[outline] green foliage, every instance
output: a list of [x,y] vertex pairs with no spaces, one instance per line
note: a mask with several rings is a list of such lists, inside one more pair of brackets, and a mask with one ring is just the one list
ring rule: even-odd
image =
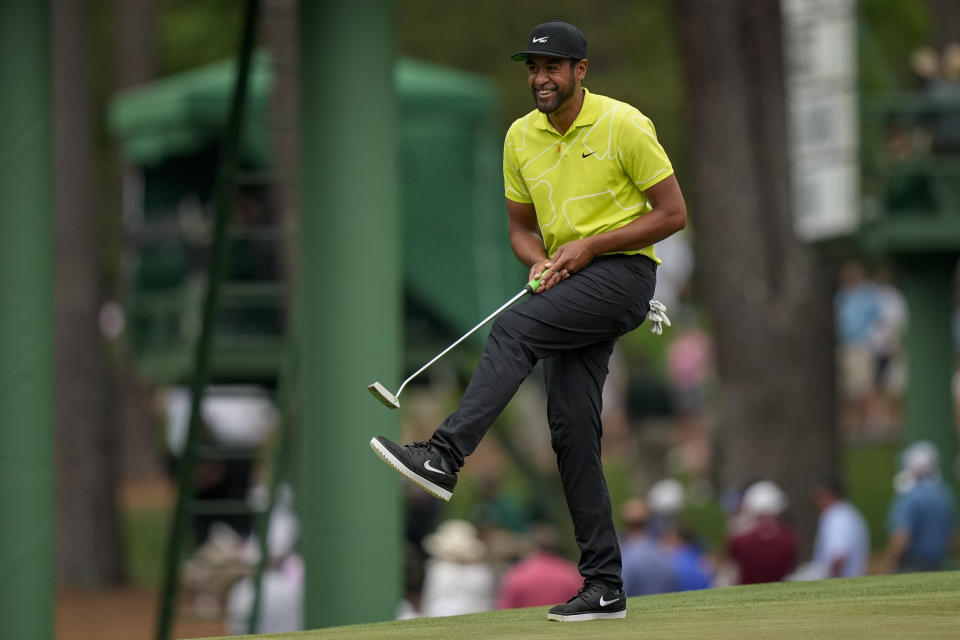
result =
[[859,0],[860,85],[863,90],[870,91],[903,89],[910,88],[913,83],[909,65],[910,54],[918,47],[928,43],[931,30],[931,19],[927,2],[923,0]]
[[163,76],[217,61],[235,55],[238,48],[244,3],[233,0],[161,0],[159,4],[160,28],[158,39],[158,74]]
[[442,0],[398,0],[398,47],[401,54],[478,73],[490,78],[497,86],[502,107],[500,129],[505,132],[511,122],[534,108],[523,64],[508,60],[511,54],[523,48],[531,27],[553,19],[561,19],[578,26],[587,36],[590,66],[584,85],[592,91],[632,103],[655,122],[660,138],[675,164],[682,165],[687,143],[683,118],[683,82],[679,46],[674,28],[673,3],[668,0],[608,0],[599,11],[597,5],[571,0],[515,2],[508,0],[494,0],[466,5]]

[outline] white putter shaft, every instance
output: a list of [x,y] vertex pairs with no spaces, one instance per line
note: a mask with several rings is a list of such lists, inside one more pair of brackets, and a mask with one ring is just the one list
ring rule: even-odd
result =
[[401,385],[396,394],[392,394],[386,387],[379,382],[374,382],[368,386],[368,390],[387,407],[393,409],[399,408],[399,396],[408,383],[439,359],[527,293],[531,293],[539,288],[540,282],[549,270],[545,270],[538,279],[531,280],[521,291],[492,313],[465,334],[406,379]]

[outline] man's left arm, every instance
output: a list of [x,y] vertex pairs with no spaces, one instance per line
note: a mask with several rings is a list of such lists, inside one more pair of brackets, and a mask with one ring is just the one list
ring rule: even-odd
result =
[[675,176],[671,175],[644,191],[652,206],[652,210],[621,227],[592,236],[569,242],[559,247],[551,259],[550,267],[555,275],[544,287],[549,288],[561,279],[564,273],[572,274],[584,268],[598,255],[620,251],[640,249],[660,241],[685,227],[687,216],[685,201]]

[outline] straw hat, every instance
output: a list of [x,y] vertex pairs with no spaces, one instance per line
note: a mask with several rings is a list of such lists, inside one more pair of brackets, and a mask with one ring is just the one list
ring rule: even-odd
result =
[[486,551],[486,544],[478,537],[476,529],[471,523],[463,520],[452,519],[444,522],[437,528],[436,532],[425,537],[423,541],[424,549],[433,557],[454,562],[467,563],[478,562],[484,558]]

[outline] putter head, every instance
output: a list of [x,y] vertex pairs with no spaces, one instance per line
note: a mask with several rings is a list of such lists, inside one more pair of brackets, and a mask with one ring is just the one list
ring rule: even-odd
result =
[[368,388],[372,395],[382,402],[387,407],[393,409],[399,409],[399,400],[379,382],[375,382],[368,386]]

